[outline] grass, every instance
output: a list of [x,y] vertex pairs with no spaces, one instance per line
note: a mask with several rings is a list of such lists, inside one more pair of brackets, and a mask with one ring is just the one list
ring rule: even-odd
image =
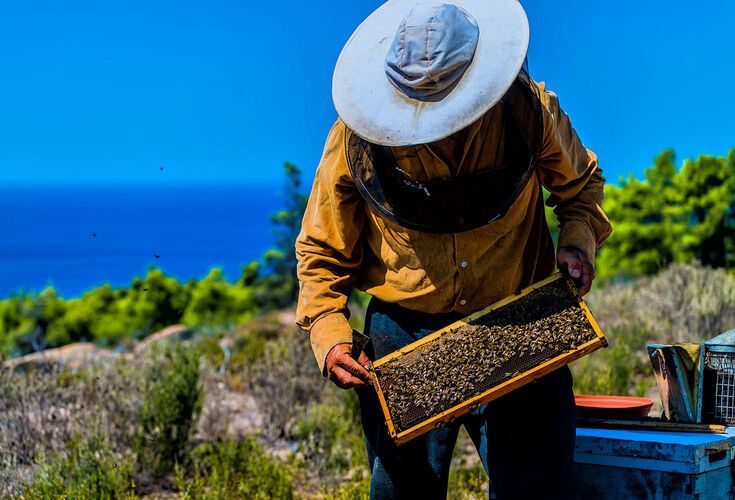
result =
[[293,498],[293,489],[291,483],[291,474],[288,467],[270,456],[254,438],[247,438],[241,442],[229,441],[202,443],[192,451],[192,466],[188,475],[183,468],[178,468],[176,475],[177,486],[183,499],[235,499],[246,498],[255,500],[288,499]]
[[43,455],[39,456],[39,466],[34,478],[20,490],[26,498],[41,499],[55,499],[64,498],[89,500],[136,499],[132,477],[135,465],[134,456],[115,453],[105,437],[98,435],[89,435],[75,434],[65,445],[64,451],[55,454],[47,461]]

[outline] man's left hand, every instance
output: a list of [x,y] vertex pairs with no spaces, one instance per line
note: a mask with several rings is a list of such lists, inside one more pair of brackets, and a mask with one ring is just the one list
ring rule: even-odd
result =
[[557,264],[560,270],[567,273],[573,280],[577,286],[581,295],[583,296],[590,291],[595,276],[594,269],[585,252],[574,247],[567,246],[558,248],[557,255]]

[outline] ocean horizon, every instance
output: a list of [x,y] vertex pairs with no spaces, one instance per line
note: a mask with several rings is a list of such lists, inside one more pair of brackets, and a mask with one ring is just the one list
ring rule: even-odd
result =
[[242,266],[260,258],[274,241],[270,215],[284,206],[285,200],[279,196],[280,186],[258,186],[184,187],[108,187],[20,187],[0,188],[0,277],[0,299],[21,292],[38,292],[51,285],[64,297],[75,297],[106,282],[115,287],[127,286],[135,276],[142,276],[152,267],[160,268],[167,274],[182,280],[203,278],[213,267],[221,267],[229,280],[239,277]]

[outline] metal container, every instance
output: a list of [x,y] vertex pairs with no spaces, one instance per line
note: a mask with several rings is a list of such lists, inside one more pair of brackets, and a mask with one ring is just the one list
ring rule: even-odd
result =
[[[391,438],[399,445],[453,420],[479,406],[485,404],[602,347],[606,347],[607,343],[592,315],[571,281],[558,273],[478,312],[431,334],[374,362],[371,369],[377,393]],[[500,346],[507,361],[490,366],[479,361],[495,354],[478,351],[478,341],[468,336],[467,332],[481,324],[502,336],[496,338],[511,340],[515,337],[513,328],[525,327],[525,339],[532,335],[533,349],[519,345],[514,347],[512,353],[524,352],[524,355],[507,354],[505,344]],[[398,370],[411,371],[419,382],[424,381],[422,397],[430,390],[431,406],[422,405],[422,398],[412,399],[411,388],[402,387],[390,375]],[[575,324],[557,329],[548,327],[551,316],[541,316],[549,312],[553,314],[556,306],[559,314],[574,315]],[[519,311],[529,311],[528,325],[521,325],[518,321],[499,324],[491,323],[498,318],[521,317]],[[553,344],[561,333],[577,326],[581,330],[574,341],[567,332],[563,343]],[[425,368],[427,360],[433,363],[434,375],[441,374],[441,383],[436,382]],[[409,408],[398,405],[398,394],[405,401],[411,401]],[[460,347],[447,355],[447,345]],[[465,379],[447,374],[469,374]],[[436,352],[442,352],[445,357],[437,359]],[[449,342],[444,348],[440,349],[441,342]],[[556,301],[549,301],[549,296],[558,297]],[[543,306],[536,307],[543,298]],[[495,346],[498,342],[486,344]]]
[[698,407],[697,417],[699,422],[710,423],[735,424],[735,329],[726,332],[702,344],[700,354],[699,368]]
[[646,347],[652,364],[659,394],[661,398],[664,417],[668,420],[674,422],[694,423],[697,419],[697,402],[699,373],[697,368],[700,352],[700,346],[696,344],[666,345],[653,344]]

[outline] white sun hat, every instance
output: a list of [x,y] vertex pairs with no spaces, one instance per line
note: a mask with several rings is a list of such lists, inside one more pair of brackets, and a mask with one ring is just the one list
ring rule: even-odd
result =
[[352,131],[369,142],[386,146],[403,146],[430,143],[449,136],[476,121],[503,97],[519,73],[526,57],[529,40],[529,24],[525,13],[518,0],[453,0],[449,3],[415,0],[390,0],[372,13],[355,31],[341,52],[333,75],[333,100],[339,116]]

